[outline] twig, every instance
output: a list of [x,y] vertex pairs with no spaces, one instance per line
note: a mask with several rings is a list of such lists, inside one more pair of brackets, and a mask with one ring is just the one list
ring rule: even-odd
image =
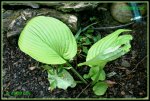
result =
[[10,82],[12,81],[8,82],[8,83],[4,89],[2,90],[4,91],[10,86]]
[[[113,29],[121,28],[126,27],[135,23],[133,20],[132,22],[122,25],[115,26],[107,27],[99,27],[95,28],[93,27],[94,30],[100,30]],[[143,16],[145,17],[142,17],[142,19],[147,18],[147,16]],[[142,24],[143,24],[143,23],[142,22]]]
[[77,98],[88,88],[91,84],[90,82],[77,96],[75,97]]
[[102,30],[111,29],[115,29],[119,28],[126,27],[133,24],[135,22],[131,22],[123,25],[114,26],[108,27],[104,27],[92,28],[95,30]]
[[141,61],[136,64],[135,68],[134,68],[130,71],[133,72],[139,65],[147,56],[145,56]]
[[20,85],[21,87],[26,84],[30,82],[27,81],[25,82],[24,82],[21,84],[15,87],[14,87],[13,91],[16,91]]

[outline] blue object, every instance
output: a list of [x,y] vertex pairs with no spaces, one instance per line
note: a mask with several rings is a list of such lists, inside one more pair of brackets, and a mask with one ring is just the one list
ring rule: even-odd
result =
[[142,17],[138,7],[137,4],[132,2],[133,3],[130,3],[133,13],[133,18],[131,20],[138,22],[141,22],[142,21]]

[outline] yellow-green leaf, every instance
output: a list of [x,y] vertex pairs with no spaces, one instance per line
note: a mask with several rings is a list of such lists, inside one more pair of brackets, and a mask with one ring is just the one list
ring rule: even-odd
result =
[[93,86],[93,90],[96,95],[104,95],[108,87],[107,83],[103,82],[99,82],[97,83]]
[[20,49],[24,52],[29,55],[36,60],[43,63],[50,64],[61,64],[66,63],[66,60],[70,60],[71,59],[76,55],[77,51],[77,45],[74,37],[71,31],[69,28],[67,28],[69,27],[59,20],[51,17],[41,16],[37,16],[29,21],[21,33],[18,43]]
[[130,42],[131,39],[132,41],[132,36],[130,35],[123,35],[119,36],[120,33],[121,35],[121,33],[126,31],[130,31],[131,30],[120,29],[103,38],[97,42],[89,49],[88,54],[86,58],[86,62],[85,62],[78,64],[78,66],[87,65],[89,65],[91,67],[99,66],[101,67],[105,66],[106,63],[110,61],[114,60],[125,54],[129,51],[131,47]]

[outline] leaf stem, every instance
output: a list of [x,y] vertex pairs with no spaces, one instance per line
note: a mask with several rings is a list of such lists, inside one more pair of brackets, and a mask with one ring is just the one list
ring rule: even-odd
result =
[[78,76],[81,80],[82,81],[86,84],[87,84],[87,81],[76,71],[73,67],[73,66],[71,66],[71,64],[67,62],[67,64],[71,67],[72,67],[71,70]]
[[95,79],[92,83],[92,86],[97,82],[100,75],[101,68],[99,66],[99,69],[98,74],[97,74]]

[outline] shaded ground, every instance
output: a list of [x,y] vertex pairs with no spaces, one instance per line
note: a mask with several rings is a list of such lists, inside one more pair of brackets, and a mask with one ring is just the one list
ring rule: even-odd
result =
[[[77,97],[82,98],[97,98],[101,97],[110,98],[142,98],[147,96],[147,62],[147,33],[146,29],[147,31],[146,21],[145,24],[140,25],[136,24],[134,24],[128,27],[128,28],[133,30],[132,33],[134,40],[133,38],[132,44],[132,48],[130,52],[122,57],[114,61],[108,63],[105,68],[106,74],[111,74],[109,73],[115,72],[116,74],[112,76],[107,76],[107,80],[109,80],[114,82],[117,83],[111,86],[113,87],[109,87],[105,95],[101,96],[97,96],[95,95],[90,87],[85,88],[87,86],[83,84],[79,84],[74,88],[70,88],[65,91],[60,89],[56,89],[52,92],[48,90],[49,86],[49,83],[47,79],[47,73],[40,68],[36,68],[30,71],[31,67],[37,66],[37,61],[34,60],[20,51],[17,44],[18,38],[19,36],[14,37],[9,39],[5,36],[7,32],[3,32],[3,87],[3,97],[10,98],[16,98],[14,97],[21,98],[73,98]],[[88,16],[93,16],[94,13],[93,13],[89,15],[85,12],[86,13],[82,13],[81,18],[81,25],[84,27],[90,24],[89,18],[91,18]],[[97,30],[101,35],[103,37],[107,35],[109,33],[113,32],[115,30],[103,30],[99,31]],[[82,69],[77,69],[80,73],[82,75],[87,72],[88,68],[86,67]],[[79,63],[85,60],[85,57],[79,56],[77,56],[77,62]],[[17,92],[15,91],[22,92],[26,92],[26,94],[22,94],[15,96],[13,92]],[[106,27],[114,24],[110,24],[111,22],[106,23],[107,19],[106,19],[105,24]],[[103,21],[105,21],[104,20],[100,20],[106,17],[103,13],[99,20]],[[125,60],[129,66],[127,66],[127,64],[123,64]],[[74,61],[72,65],[76,65]],[[77,76],[74,80],[78,80]],[[97,34],[93,34],[94,37]],[[102,25],[104,22],[100,24]],[[83,54],[85,53],[80,52]]]

